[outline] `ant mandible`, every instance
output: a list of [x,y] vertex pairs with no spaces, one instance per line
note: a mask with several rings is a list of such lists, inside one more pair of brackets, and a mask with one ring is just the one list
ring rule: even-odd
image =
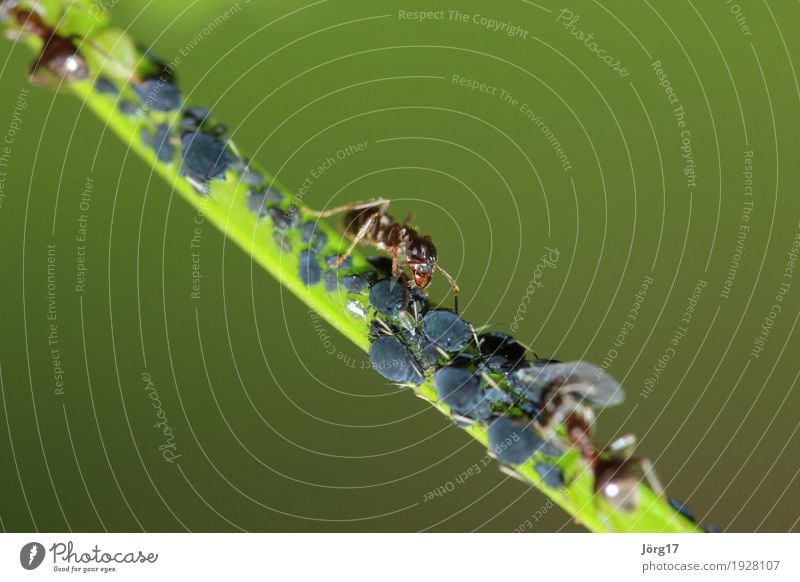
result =
[[322,211],[305,210],[307,214],[320,218],[324,218],[345,212],[343,223],[346,236],[352,240],[351,244],[332,266],[337,267],[352,253],[357,244],[363,241],[381,250],[392,254],[392,277],[398,277],[400,273],[400,263],[404,262],[411,272],[415,283],[419,288],[424,289],[429,286],[435,270],[439,271],[449,282],[453,291],[455,310],[458,314],[458,300],[459,288],[454,279],[438,264],[437,250],[430,236],[420,236],[416,229],[409,225],[413,215],[408,216],[403,223],[397,222],[388,212],[390,201],[382,198],[369,201],[353,203]]
[[3,13],[12,15],[20,29],[39,37],[44,42],[40,53],[29,70],[29,78],[38,84],[47,85],[49,80],[41,75],[41,68],[45,69],[59,81],[79,81],[87,79],[89,75],[87,63],[80,53],[72,40],[56,33],[55,29],[46,25],[39,13],[33,10],[20,9],[14,1],[6,2],[0,1],[0,17]]

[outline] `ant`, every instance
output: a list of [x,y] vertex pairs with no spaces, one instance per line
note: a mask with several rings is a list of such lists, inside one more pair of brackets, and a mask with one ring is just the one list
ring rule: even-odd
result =
[[610,506],[623,511],[632,512],[638,507],[639,501],[638,489],[640,481],[639,472],[656,495],[664,497],[664,490],[649,459],[632,454],[636,440],[633,435],[625,435],[613,440],[605,449],[598,449],[591,438],[595,417],[593,406],[601,408],[621,402],[621,389],[617,383],[608,379],[604,382],[598,381],[596,371],[591,367],[568,363],[550,365],[560,371],[544,379],[549,383],[541,411],[536,423],[547,437],[563,448],[556,430],[559,426],[563,426],[566,438],[578,451],[593,473],[595,494],[601,495]]
[[81,81],[87,79],[89,75],[88,67],[86,61],[80,53],[72,40],[56,33],[55,29],[46,25],[39,12],[19,8],[14,1],[5,2],[0,1],[0,16],[11,15],[22,30],[39,37],[44,42],[40,53],[30,68],[29,75],[30,80],[38,84],[45,85],[52,80],[45,77],[40,73],[44,69],[60,81]]
[[437,250],[430,236],[420,236],[416,229],[409,225],[414,215],[409,215],[403,223],[397,222],[388,212],[390,201],[382,198],[369,201],[354,203],[322,211],[305,210],[309,215],[321,218],[325,218],[341,213],[346,213],[343,221],[345,233],[352,241],[345,253],[339,256],[333,267],[337,267],[344,262],[358,244],[363,241],[392,254],[392,277],[398,277],[400,273],[400,262],[404,262],[411,272],[416,286],[423,290],[429,286],[435,270],[440,271],[450,284],[454,295],[455,312],[458,313],[458,301],[459,287],[449,273],[438,264]]

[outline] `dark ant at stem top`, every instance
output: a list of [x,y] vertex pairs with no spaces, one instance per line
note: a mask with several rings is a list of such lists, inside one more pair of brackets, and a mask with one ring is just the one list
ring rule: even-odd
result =
[[402,223],[398,222],[387,212],[390,201],[381,198],[370,201],[350,204],[323,211],[306,210],[307,214],[321,218],[328,217],[345,212],[344,223],[345,234],[353,241],[333,266],[336,267],[348,257],[361,241],[392,254],[392,277],[400,276],[400,263],[405,263],[413,275],[414,283],[423,290],[429,286],[435,270],[439,271],[449,282],[453,291],[455,310],[457,314],[459,288],[455,281],[438,263],[437,250],[430,236],[421,236],[410,224],[411,216]]
[[[46,85],[53,81],[80,81],[88,79],[89,73],[86,61],[77,48],[72,38],[68,38],[58,34],[53,27],[46,25],[40,14],[34,10],[20,9],[16,2],[0,2],[0,15],[8,15],[12,17],[21,30],[38,37],[43,41],[43,47],[30,69],[29,74],[30,79],[38,84]],[[42,75],[42,70],[46,71],[54,77],[49,79]]]

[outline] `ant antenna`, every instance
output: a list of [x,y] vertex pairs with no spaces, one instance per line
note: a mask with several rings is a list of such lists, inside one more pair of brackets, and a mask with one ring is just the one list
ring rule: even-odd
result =
[[448,272],[441,267],[437,262],[436,267],[448,281],[452,287],[454,298],[454,305],[455,313],[458,314],[459,310],[458,302],[459,288],[455,281]]

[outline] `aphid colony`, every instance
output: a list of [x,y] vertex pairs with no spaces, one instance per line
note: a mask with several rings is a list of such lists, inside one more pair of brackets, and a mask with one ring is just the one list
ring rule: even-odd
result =
[[[155,73],[144,78],[130,74],[130,85],[120,89],[105,76],[94,80],[95,91],[114,99],[119,112],[142,120],[141,140],[161,163],[179,163],[180,172],[201,196],[211,195],[211,182],[225,179],[226,171],[234,171],[249,190],[242,204],[259,220],[268,218],[273,226],[273,240],[284,253],[293,250],[286,233],[299,230],[298,278],[306,287],[323,286],[326,292],[347,294],[345,307],[353,316],[370,320],[369,362],[386,380],[415,388],[432,376],[439,403],[447,408],[459,426],[480,425],[486,428],[490,451],[501,464],[512,469],[530,460],[543,485],[553,489],[564,487],[572,476],[565,476],[555,460],[575,450],[594,478],[594,492],[616,510],[631,512],[639,506],[639,483],[645,479],[657,495],[664,495],[647,459],[632,456],[633,437],[622,437],[601,450],[592,441],[595,410],[620,404],[625,397],[620,385],[598,368],[585,362],[561,362],[529,357],[529,350],[510,335],[496,332],[480,333],[458,315],[458,286],[439,264],[432,240],[404,223],[395,222],[387,213],[388,201],[382,200],[353,204],[322,212],[303,210],[307,217],[323,217],[345,212],[345,232],[353,242],[343,255],[327,252],[328,238],[312,219],[303,222],[298,208],[281,209],[287,198],[244,160],[230,141],[224,139],[226,127],[212,123],[209,109],[184,106],[181,94],[167,68],[156,61]],[[20,33],[40,36],[44,47],[30,70],[34,81],[81,82],[91,75],[73,40],[57,35],[35,11],[18,9],[17,2],[0,0],[0,17],[15,19]],[[436,270],[441,272],[453,288],[456,311],[431,307],[425,290]],[[392,256],[371,258],[372,268],[353,273],[352,249],[360,242],[369,243]],[[694,522],[692,512],[677,500],[668,500],[677,513]],[[401,271],[404,265],[412,272],[412,281]]]

